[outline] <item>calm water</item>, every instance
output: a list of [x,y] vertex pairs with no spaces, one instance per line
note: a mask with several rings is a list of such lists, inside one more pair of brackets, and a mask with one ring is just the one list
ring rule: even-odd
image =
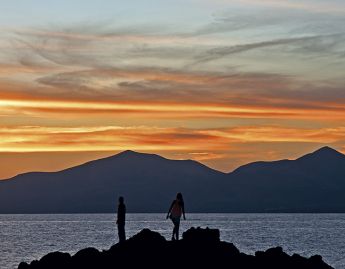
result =
[[[295,252],[305,256],[319,254],[323,256],[324,260],[336,268],[345,268],[345,214],[187,214],[187,221],[181,221],[181,231],[193,226],[200,226],[221,229],[221,239],[234,243],[243,252],[252,254],[257,250],[261,250],[280,245],[290,254]],[[0,269],[16,268],[20,261],[30,261],[41,257],[51,251],[61,251],[74,253],[83,248],[91,246],[101,249],[107,249],[117,241],[117,237],[114,222],[115,215],[110,214],[71,214],[67,215],[0,215]],[[159,232],[169,239],[172,227],[170,221],[165,219],[165,214],[128,214],[127,235],[131,236],[146,227]]]

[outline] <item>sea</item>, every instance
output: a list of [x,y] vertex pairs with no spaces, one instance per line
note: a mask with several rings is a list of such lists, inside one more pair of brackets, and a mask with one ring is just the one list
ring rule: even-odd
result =
[[[220,230],[221,239],[235,244],[240,251],[249,254],[253,254],[259,250],[265,250],[271,247],[280,246],[289,254],[297,253],[307,257],[317,254],[321,255],[326,262],[337,269],[345,269],[345,214],[205,214],[195,214],[186,214],[187,221],[181,221],[180,233],[191,227],[203,227],[216,228]],[[53,251],[60,251],[75,254],[78,250],[88,247],[94,247],[100,250],[107,250],[118,241],[115,220],[115,214],[45,214],[39,215],[25,214],[8,215],[0,215],[0,269],[16,269],[21,261],[29,262],[35,259],[39,259],[46,254]],[[137,233],[145,227],[162,234],[170,241],[172,229],[172,221],[165,219],[166,214],[127,214],[126,230],[127,238]]]

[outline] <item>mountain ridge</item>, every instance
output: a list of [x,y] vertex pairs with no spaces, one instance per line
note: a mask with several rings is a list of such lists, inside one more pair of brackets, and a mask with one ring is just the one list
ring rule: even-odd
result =
[[220,173],[226,174],[230,174],[243,167],[254,164],[261,164],[274,163],[288,161],[294,161],[301,160],[305,158],[314,156],[314,154],[322,153],[326,152],[331,152],[335,155],[345,157],[344,154],[328,146],[324,146],[310,153],[301,156],[296,159],[285,159],[269,161],[260,161],[260,160],[241,165],[229,172],[224,172],[208,166],[198,161],[190,159],[173,159],[167,158],[157,154],[147,153],[130,150],[125,150],[113,155],[106,157],[87,161],[81,164],[65,168],[61,170],[53,171],[31,171],[23,173],[20,173],[9,178],[1,179],[0,182],[3,181],[10,180],[18,176],[34,173],[56,173],[64,171],[78,167],[94,163],[99,161],[108,160],[120,157],[134,157],[132,156],[139,157],[137,156],[146,157],[155,157],[166,160],[173,161],[187,161],[194,162],[208,168]]
[[19,176],[37,173],[57,173],[80,167],[87,165],[91,165],[98,162],[103,161],[108,161],[113,160],[119,158],[124,158],[128,157],[131,158],[135,157],[136,158],[140,157],[147,158],[147,157],[154,158],[162,160],[173,161],[180,162],[180,161],[193,163],[209,169],[217,172],[225,174],[225,172],[220,171],[195,160],[189,159],[173,159],[167,158],[157,154],[139,152],[131,150],[125,150],[115,154],[107,157],[91,160],[88,161],[81,164],[65,168],[60,170],[54,171],[32,171],[21,173],[18,174],[8,178],[2,179],[0,179],[0,183],[2,181],[6,181],[11,180]]
[[54,172],[31,172],[18,175],[8,180],[0,181],[0,213],[59,213],[78,212],[82,213],[113,212],[115,207],[116,196],[122,195],[126,197],[131,212],[163,212],[176,193],[180,191],[188,197],[188,209],[195,212],[265,212],[296,211],[317,212],[340,211],[345,212],[345,199],[342,195],[345,191],[345,155],[330,148],[322,148],[318,150],[294,160],[282,160],[270,162],[255,162],[242,166],[230,173],[225,173],[212,169],[194,160],[170,160],[155,154],[140,153],[132,151],[125,151],[109,157],[87,162],[81,165]]

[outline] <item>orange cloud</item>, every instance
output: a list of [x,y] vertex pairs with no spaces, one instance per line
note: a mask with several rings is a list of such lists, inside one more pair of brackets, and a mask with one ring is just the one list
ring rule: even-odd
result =
[[45,151],[95,151],[124,150],[129,148],[140,150],[174,150],[185,149],[191,147],[197,147],[202,142],[207,140],[214,148],[219,148],[223,142],[220,138],[207,133],[207,131],[191,131],[182,129],[168,128],[136,127],[82,127],[78,128],[38,127],[0,128],[0,151],[16,152]]
[[22,99],[18,100],[10,99],[0,99],[0,108],[7,113],[19,114],[20,113],[34,116],[38,115],[41,117],[51,117],[51,114],[59,115],[64,114],[71,117],[89,117],[102,115],[110,117],[118,116],[122,116],[138,118],[144,118],[148,116],[159,118],[202,118],[267,118],[294,119],[325,120],[330,119],[345,120],[345,108],[337,106],[323,104],[325,108],[311,108],[307,109],[299,108],[287,108],[255,106],[233,105],[198,103],[183,103],[135,102],[122,102],[82,101],[42,100]]
[[240,127],[230,128],[224,132],[229,132],[229,136],[233,139],[243,140],[247,142],[301,142],[328,143],[334,143],[340,141],[345,141],[345,126],[329,128],[319,128],[315,129],[301,128],[292,128],[277,126],[252,126],[248,127]]
[[[159,151],[170,150],[178,150],[196,152],[203,150],[210,152],[220,150],[225,150],[233,144],[241,143],[266,142],[264,143],[281,142],[285,142],[323,143],[330,144],[345,141],[345,127],[313,129],[299,128],[289,128],[277,126],[257,126],[211,129],[162,128],[142,126],[126,127],[115,126],[85,127],[49,127],[25,126],[23,127],[4,127],[0,128],[0,151],[13,152],[48,151],[99,151],[124,150],[129,148],[137,150],[155,150]],[[195,154],[199,159],[203,157],[202,154]]]

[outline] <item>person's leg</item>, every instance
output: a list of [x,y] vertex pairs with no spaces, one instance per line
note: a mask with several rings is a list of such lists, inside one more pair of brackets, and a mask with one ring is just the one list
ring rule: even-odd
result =
[[120,243],[121,241],[121,225],[119,224],[117,225],[118,233],[118,239]]
[[178,218],[173,218],[171,219],[174,225],[173,234],[171,240],[177,240],[178,238]]
[[118,227],[118,232],[119,242],[124,242],[126,240],[125,231],[125,225],[123,224],[119,224]]
[[179,217],[176,221],[176,226],[175,224],[176,230],[175,232],[176,236],[176,240],[179,240],[179,229],[180,223],[180,219]]
[[174,226],[172,236],[172,240],[175,240],[175,235],[176,231],[175,224]]
[[172,222],[174,226],[173,225],[172,239],[173,240],[175,240],[175,230],[176,230],[175,226],[175,222],[173,218],[171,218]]
[[126,241],[125,227],[125,225],[123,225],[122,230],[123,228],[122,233],[122,241]]

